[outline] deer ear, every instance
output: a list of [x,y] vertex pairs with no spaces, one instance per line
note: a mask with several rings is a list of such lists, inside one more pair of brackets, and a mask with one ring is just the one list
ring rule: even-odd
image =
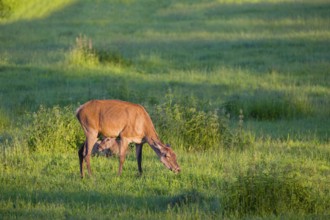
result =
[[165,156],[168,152],[168,150],[165,145],[159,143],[155,143],[155,147],[159,150],[162,155]]

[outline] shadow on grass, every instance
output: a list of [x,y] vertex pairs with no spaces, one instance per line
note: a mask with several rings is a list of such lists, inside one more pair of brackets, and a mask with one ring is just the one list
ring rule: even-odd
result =
[[[146,196],[131,196],[123,194],[121,195],[109,193],[102,193],[95,191],[72,192],[62,191],[51,191],[53,192],[37,191],[29,192],[16,190],[9,192],[7,191],[3,192],[1,197],[0,202],[6,203],[6,207],[0,211],[0,216],[6,217],[10,216],[21,217],[35,217],[39,218],[44,217],[65,217],[69,218],[76,217],[81,218],[93,216],[102,217],[109,215],[112,217],[119,216],[144,216],[146,212],[153,213],[165,213],[169,207],[177,209],[178,213],[183,206],[188,207],[193,204],[206,208],[208,205],[204,203],[210,200],[201,194],[194,191],[188,191],[179,195],[172,197],[162,195]],[[218,212],[221,210],[213,210]]]
[[[3,90],[3,108],[13,110],[17,113],[21,114],[27,111],[36,111],[40,105],[51,106],[57,105],[64,106],[81,104],[91,99],[120,99],[134,102],[154,105],[162,102],[169,88],[175,91],[179,91],[178,98],[182,98],[192,95],[197,91],[208,91],[208,93],[220,93],[228,88],[226,85],[210,85],[202,83],[194,83],[154,81],[143,80],[143,76],[135,75],[128,78],[126,75],[106,73],[98,70],[80,70],[74,73],[71,72],[76,70],[65,70],[59,73],[56,69],[28,66],[3,66],[0,72],[1,86]],[[201,97],[196,98],[207,98],[200,93]],[[182,94],[187,94],[182,97]]]
[[[197,189],[189,189],[172,196],[164,194],[157,195],[153,187],[149,187],[148,195],[140,196],[130,195],[129,191],[118,193],[102,192],[89,189],[78,191],[74,190],[52,191],[41,191],[37,190],[29,191],[25,191],[17,189],[5,190],[1,193],[0,202],[7,205],[0,210],[0,215],[5,218],[9,216],[22,217],[65,217],[70,218],[74,217],[83,218],[112,216],[110,217],[131,216],[162,215],[166,213],[170,210],[175,213],[182,213],[188,210],[193,210],[210,214],[213,216],[234,216],[238,217],[251,216],[267,216],[271,215],[278,216],[289,213],[294,213],[301,216],[317,214],[319,217],[326,213],[327,205],[325,205],[326,197],[319,198],[311,188],[304,186],[302,182],[294,178],[287,178],[286,173],[282,176],[259,174],[248,174],[239,175],[237,180],[233,182],[223,182],[221,188],[221,195],[214,195],[210,196],[203,193]],[[217,181],[211,178],[210,181]]]
[[[119,195],[106,193],[102,193],[94,191],[75,192],[55,191],[50,192],[40,191],[27,192],[25,191],[18,191],[14,192],[3,192],[1,198],[2,202],[8,201],[6,209],[2,209],[2,214],[10,213],[18,216],[22,215],[31,216],[37,215],[37,217],[47,216],[51,216],[53,211],[54,214],[64,214],[71,216],[82,217],[91,213],[97,214],[106,213],[108,210],[122,212],[127,208],[131,211],[133,210],[137,211],[146,208],[155,212],[161,212],[166,210],[166,198],[157,196],[153,197],[136,197],[125,195]],[[66,211],[63,213],[63,209]]]

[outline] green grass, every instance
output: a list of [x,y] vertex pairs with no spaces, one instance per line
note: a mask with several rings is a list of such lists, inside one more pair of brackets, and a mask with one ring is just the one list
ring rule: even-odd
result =
[[[2,217],[23,218],[43,218],[47,217],[64,218],[92,218],[96,216],[100,218],[110,218],[115,217],[126,218],[134,216],[138,218],[171,218],[176,216],[184,218],[218,217],[224,216],[240,217],[248,215],[265,217],[281,215],[288,216],[321,216],[328,213],[329,201],[328,180],[324,179],[330,170],[327,164],[330,154],[329,149],[324,145],[312,145],[286,141],[271,143],[260,143],[256,145],[255,149],[238,152],[225,151],[220,149],[197,154],[191,153],[184,155],[185,151],[177,149],[182,167],[183,173],[174,175],[166,170],[158,161],[150,148],[145,148],[144,155],[144,173],[143,177],[138,177],[135,156],[131,152],[126,161],[123,176],[117,177],[118,162],[116,158],[107,159],[102,157],[92,159],[94,174],[92,178],[81,180],[77,171],[78,160],[75,153],[32,153],[5,150],[1,170],[2,174],[1,181],[4,190],[1,199],[1,213]],[[22,153],[29,156],[22,157]],[[314,155],[310,156],[311,151]]]
[[[0,4],[0,186],[0,219],[7,219],[157,219],[327,219],[330,215],[330,147],[329,143],[330,119],[330,61],[330,5],[326,0],[308,1],[273,0],[178,1],[129,0],[125,1],[44,1],[36,0],[25,2],[2,0]],[[176,176],[164,168],[150,147],[144,146],[143,164],[144,174],[139,177],[133,148],[127,158],[122,176],[117,176],[118,158],[93,157],[92,162],[93,176],[81,180],[79,174],[77,146],[84,141],[83,133],[74,115],[75,108],[89,99],[121,99],[143,104],[150,114],[158,132],[164,141],[170,143],[177,155],[183,172]]]

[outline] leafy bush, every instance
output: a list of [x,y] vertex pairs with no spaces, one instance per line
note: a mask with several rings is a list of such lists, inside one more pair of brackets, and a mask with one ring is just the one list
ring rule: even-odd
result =
[[196,106],[184,106],[177,103],[175,104],[171,102],[173,101],[169,99],[164,103],[156,106],[154,116],[155,120],[154,121],[161,134],[162,138],[163,138],[173,143],[178,143],[183,146],[187,149],[192,150],[206,150],[214,146],[219,146],[221,141],[220,130],[220,124],[218,115],[216,111],[212,112],[206,112],[201,110],[197,110]]
[[81,128],[74,114],[72,107],[67,107],[61,108],[57,106],[51,108],[47,108],[41,105],[38,111],[27,115],[30,122],[25,129],[27,137],[29,149],[33,151],[56,151],[65,152],[71,149],[76,149],[77,145],[83,142],[84,138]]
[[246,94],[238,95],[231,97],[227,103],[225,104],[226,110],[230,112],[231,114],[238,115],[240,109],[242,108],[247,117],[248,117],[260,120],[270,120],[285,119],[301,117],[309,115],[312,113],[312,107],[307,98],[301,95],[298,96],[296,95],[286,93],[270,91],[256,91],[252,94]]
[[175,143],[183,147],[187,150],[192,150],[203,151],[223,147],[230,149],[236,148],[239,149],[243,149],[253,143],[253,137],[243,130],[243,126],[239,129],[231,129],[229,125],[229,121],[224,114],[220,113],[216,110],[210,111],[199,110],[197,106],[202,106],[193,98],[187,98],[184,104],[174,101],[171,93],[166,94],[166,100],[164,103],[157,105],[154,111],[153,116],[155,124],[163,139],[171,143]]

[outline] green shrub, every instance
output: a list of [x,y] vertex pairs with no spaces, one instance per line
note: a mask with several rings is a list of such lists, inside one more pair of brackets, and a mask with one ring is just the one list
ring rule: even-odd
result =
[[178,143],[186,149],[193,150],[206,150],[215,146],[219,147],[221,139],[219,118],[217,112],[218,111],[210,112],[206,112],[198,109],[194,106],[185,106],[178,103],[174,104],[171,100],[167,100],[164,104],[157,105],[153,116],[155,119],[154,121],[161,134],[162,138],[166,139],[172,143]]
[[68,60],[69,64],[75,66],[92,67],[96,66],[100,64],[111,64],[123,66],[129,66],[131,62],[127,60],[118,52],[114,52],[107,50],[94,48],[93,45],[92,39],[84,35],[80,35],[76,38],[76,42],[71,50],[68,56]]
[[198,109],[199,103],[193,97],[185,98],[184,103],[173,99],[173,95],[170,91],[166,96],[166,100],[162,103],[156,106],[153,114],[154,122],[163,139],[181,146],[187,150],[202,151],[222,147],[224,140],[231,141],[233,139],[228,137],[233,133],[230,130],[226,118],[220,114],[217,110],[209,111]]
[[170,91],[166,96],[165,102],[156,106],[152,116],[154,119],[155,126],[161,135],[162,139],[181,146],[187,150],[204,151],[210,149],[215,149],[223,147],[229,149],[236,149],[243,150],[253,144],[255,138],[251,133],[244,131],[243,118],[239,122],[237,127],[231,128],[229,118],[225,116],[224,112],[220,112],[216,109],[207,111],[206,110],[198,109],[198,106],[204,106],[192,97],[185,99],[184,103],[179,101],[173,100],[173,96]]
[[84,139],[82,131],[78,121],[74,115],[74,111],[72,107],[66,107],[62,108],[57,106],[51,108],[47,108],[41,105],[38,111],[27,115],[30,122],[27,125],[25,129],[25,135],[27,135],[28,145],[30,150],[35,151],[56,151],[65,152],[71,149],[76,149],[78,144],[82,143]]
[[91,39],[81,35],[76,38],[76,43],[69,53],[68,60],[69,64],[75,66],[92,67],[98,65],[99,61],[97,56],[94,50],[93,49],[92,41]]

